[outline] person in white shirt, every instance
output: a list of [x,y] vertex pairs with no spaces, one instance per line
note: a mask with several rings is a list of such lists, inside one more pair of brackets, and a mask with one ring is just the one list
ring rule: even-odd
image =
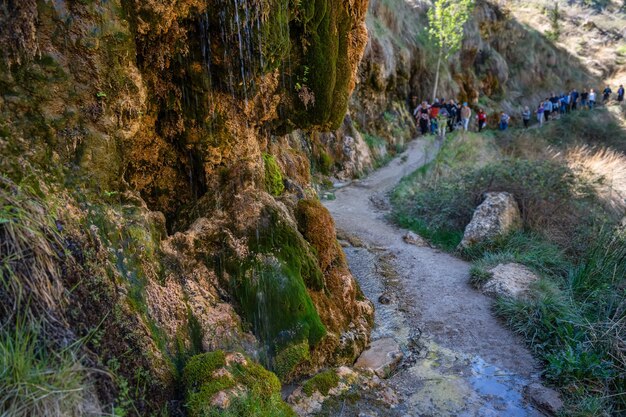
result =
[[594,89],[591,89],[589,93],[589,106],[592,111],[596,103],[596,94]]

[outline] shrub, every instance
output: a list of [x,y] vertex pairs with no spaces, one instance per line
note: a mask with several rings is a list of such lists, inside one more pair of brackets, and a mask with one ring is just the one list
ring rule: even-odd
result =
[[402,184],[392,195],[394,206],[393,216],[400,225],[413,229],[429,238],[435,237],[434,243],[444,242],[449,249],[460,242],[464,228],[470,221],[474,210],[486,192],[507,191],[514,195],[520,207],[525,229],[538,233],[550,240],[576,250],[574,237],[588,226],[604,220],[604,213],[597,207],[593,187],[574,174],[568,167],[555,161],[536,161],[508,159],[464,172],[455,172],[439,177],[425,176],[420,179],[413,178],[409,193]]

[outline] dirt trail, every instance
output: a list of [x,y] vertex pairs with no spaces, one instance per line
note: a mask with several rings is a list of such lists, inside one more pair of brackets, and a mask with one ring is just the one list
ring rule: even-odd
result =
[[[343,403],[341,415],[402,416],[542,416],[527,403],[522,396],[523,387],[538,378],[536,362],[521,340],[503,326],[491,311],[492,300],[472,288],[468,283],[470,264],[435,249],[414,246],[403,242],[405,232],[385,219],[389,209],[387,194],[404,177],[434,158],[438,145],[425,140],[417,140],[411,143],[408,150],[385,167],[366,178],[337,190],[336,200],[325,203],[335,220],[339,233],[352,243],[345,248],[351,268],[366,295],[376,305],[376,324],[372,338],[394,337],[406,354],[405,364],[386,383],[398,396],[398,405],[391,410],[375,395],[369,400],[360,401],[352,410]],[[391,302],[383,305],[377,300],[384,293]]]

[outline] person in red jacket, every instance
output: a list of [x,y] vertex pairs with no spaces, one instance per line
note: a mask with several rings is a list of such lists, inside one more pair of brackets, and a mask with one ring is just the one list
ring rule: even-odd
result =
[[476,117],[478,122],[478,131],[481,132],[487,125],[487,115],[484,111],[483,109],[479,109]]

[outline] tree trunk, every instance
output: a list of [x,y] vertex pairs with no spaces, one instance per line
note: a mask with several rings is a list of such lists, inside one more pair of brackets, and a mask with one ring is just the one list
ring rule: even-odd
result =
[[438,87],[439,78],[440,74],[440,70],[442,59],[442,53],[444,53],[440,50],[438,58],[436,74],[435,82],[433,90],[432,104],[435,101]]

